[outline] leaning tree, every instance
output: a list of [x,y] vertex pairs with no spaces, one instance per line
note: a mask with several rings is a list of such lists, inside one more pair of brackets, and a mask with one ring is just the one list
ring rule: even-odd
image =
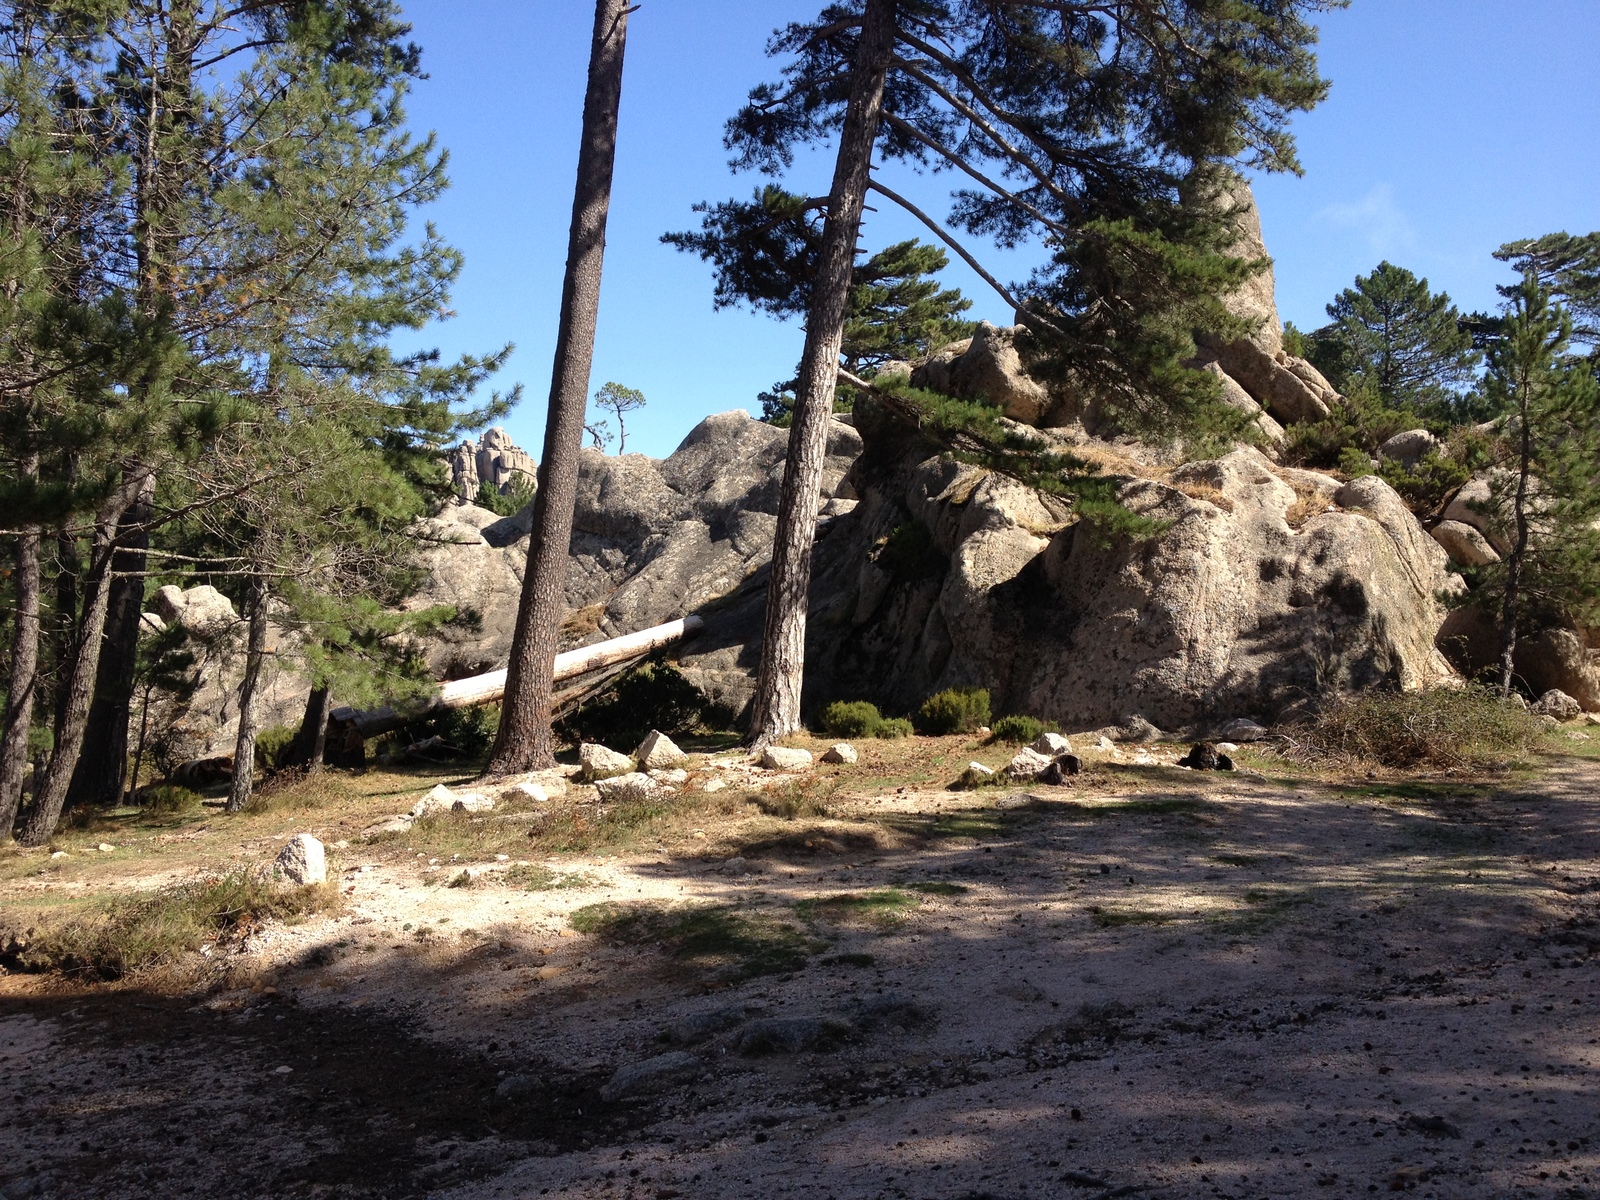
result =
[[[808,593],[818,491],[856,246],[868,191],[901,208],[931,231],[1013,307],[1031,339],[1030,352],[1053,374],[1093,382],[1103,410],[1130,427],[1227,425],[1214,380],[1180,365],[1194,354],[1193,330],[1243,331],[1218,300],[1265,265],[1228,255],[1236,235],[1225,206],[1196,201],[1225,191],[1228,167],[1298,171],[1287,119],[1323,98],[1307,15],[1342,5],[1342,0],[1132,0],[1110,6],[1097,0],[865,0],[827,5],[815,19],[778,30],[768,51],[787,60],[778,82],[758,86],[726,129],[733,167],[784,175],[801,147],[837,139],[834,176],[806,307],[806,343],[796,390],[750,737],[758,745],[798,729]],[[963,177],[945,221],[872,174],[874,156]],[[984,266],[970,242],[973,235],[1006,247],[1040,244],[1048,257],[1027,281],[1009,286]]]

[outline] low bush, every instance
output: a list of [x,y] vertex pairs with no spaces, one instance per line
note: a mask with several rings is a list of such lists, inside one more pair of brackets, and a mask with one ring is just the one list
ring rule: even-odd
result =
[[835,701],[827,706],[821,715],[820,722],[823,732],[829,736],[847,738],[872,736],[884,719],[876,706],[866,701]]
[[1031,743],[1046,731],[1055,732],[1059,727],[1053,722],[1045,722],[1026,715],[1008,715],[997,720],[993,725],[991,738],[992,742],[1014,745],[1023,745]]
[[143,969],[170,964],[185,953],[195,951],[206,941],[240,938],[265,919],[290,920],[333,907],[338,903],[338,888],[332,884],[292,888],[278,886],[249,871],[236,871],[142,894],[117,897],[44,929],[10,934],[5,957],[15,968],[32,971],[51,971],[112,981]]
[[201,807],[203,799],[200,793],[178,785],[156,785],[141,789],[138,795],[139,804],[152,814],[173,815],[196,811]]
[[990,695],[986,689],[947,689],[928,698],[917,712],[916,726],[919,732],[934,736],[975,731],[990,720]]
[[1473,684],[1463,688],[1438,688],[1409,692],[1375,691],[1341,696],[1288,731],[1288,756],[1305,763],[1367,764],[1403,770],[1476,771],[1500,769],[1529,757],[1539,745],[1544,732],[1540,722],[1514,700],[1506,700],[1490,689]]
[[890,740],[911,736],[915,731],[912,722],[904,718],[885,718],[874,730],[872,736],[879,739]]
[[297,732],[297,727],[286,725],[275,725],[259,731],[256,738],[255,751],[255,762],[258,769],[265,770],[275,769],[283,752],[293,740]]

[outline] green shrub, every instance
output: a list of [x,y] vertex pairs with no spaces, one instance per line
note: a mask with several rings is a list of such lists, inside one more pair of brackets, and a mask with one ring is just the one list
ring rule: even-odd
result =
[[876,706],[866,701],[834,701],[823,710],[820,722],[823,732],[830,736],[847,738],[872,736],[884,719]]
[[1516,701],[1502,699],[1497,692],[1474,684],[1463,688],[1437,688],[1408,692],[1376,691],[1340,696],[1289,731],[1289,757],[1307,763],[1370,764],[1395,769],[1452,771],[1498,769],[1527,758],[1539,745],[1543,732],[1541,724]]
[[916,724],[919,732],[935,736],[974,731],[990,720],[990,694],[985,688],[969,689],[948,689],[928,698],[918,711]]
[[187,788],[174,785],[159,785],[140,789],[139,798],[140,805],[153,814],[178,814],[199,810],[203,799],[200,793]]
[[630,752],[654,729],[673,737],[695,732],[708,722],[725,724],[726,706],[709,704],[705,695],[674,667],[659,663],[649,663],[621,677],[612,688],[559,722],[556,730],[568,743],[597,742],[624,753]]
[[911,736],[915,731],[911,721],[904,718],[885,718],[875,729],[872,736],[879,739],[890,740]]
[[992,741],[1012,745],[1025,745],[1033,742],[1046,731],[1054,732],[1059,727],[1053,722],[1045,722],[1026,715],[1008,715],[997,720],[992,727]]
[[297,732],[297,727],[285,725],[275,725],[258,732],[255,745],[255,761],[258,768],[264,770],[276,769],[281,755],[293,740]]

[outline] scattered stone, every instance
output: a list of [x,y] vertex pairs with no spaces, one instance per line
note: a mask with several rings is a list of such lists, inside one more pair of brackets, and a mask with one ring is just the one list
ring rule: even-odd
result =
[[600,1092],[601,1099],[610,1103],[632,1093],[650,1090],[697,1075],[704,1066],[698,1057],[686,1051],[672,1051],[655,1057],[620,1067]]
[[229,631],[240,619],[231,601],[212,585],[200,585],[181,592],[185,602],[177,616],[178,620],[188,632],[199,638],[209,640]]
[[1431,452],[1443,451],[1443,444],[1439,438],[1426,429],[1420,428],[1395,434],[1378,447],[1377,453],[1379,457],[1394,460],[1409,468],[1415,466]]
[[674,786],[680,786],[687,781],[689,776],[687,771],[681,768],[672,769],[653,769],[646,772],[651,778],[659,783]]
[[995,777],[995,771],[981,763],[975,761],[970,762],[958,781],[958,785],[963,788],[970,789],[982,786],[992,781]]
[[749,1009],[742,1005],[734,1005],[692,1015],[680,1021],[664,1032],[663,1040],[682,1045],[693,1044],[743,1023],[749,1015]]
[[769,745],[763,752],[759,765],[766,769],[788,771],[809,769],[813,763],[812,755],[807,750]]
[[840,743],[831,747],[821,756],[824,763],[849,765],[854,764],[858,761],[858,754],[854,747],[847,743]]
[[640,768],[646,771],[663,770],[679,767],[688,762],[688,755],[675,744],[669,737],[657,730],[652,730],[635,751],[634,757]]
[[1247,718],[1235,718],[1222,725],[1217,731],[1217,737],[1233,743],[1246,743],[1262,740],[1270,736],[1270,731],[1258,723]]
[[1067,785],[1071,777],[1081,773],[1082,763],[1077,755],[1069,753],[1064,753],[1056,756],[1038,777],[1038,781],[1047,785],[1062,786]]
[[617,803],[638,802],[674,794],[672,789],[641,772],[631,772],[623,775],[609,777],[595,783],[601,802]]
[[1534,714],[1534,719],[1542,728],[1549,729],[1554,729],[1559,727],[1560,721],[1553,715],[1546,713]]
[[1120,729],[1120,740],[1132,743],[1148,743],[1162,739],[1163,732],[1141,715],[1135,714],[1125,719]]
[[1216,748],[1219,753],[1228,754],[1233,754],[1239,750],[1239,744],[1224,741],[1215,743]]
[[1112,752],[1116,748],[1113,742],[1107,737],[1102,735],[1098,737],[1095,745],[1095,749],[1100,752]]
[[636,769],[633,759],[596,743],[585,743],[580,746],[579,755],[584,779],[591,783],[632,772]]
[[69,857],[69,852],[59,850],[51,853],[50,858],[54,860]]
[[857,1030],[847,1022],[830,1018],[798,1017],[765,1018],[751,1022],[741,1033],[734,1045],[739,1053],[752,1056],[769,1053],[797,1054],[807,1050],[828,1048],[854,1035]]
[[1193,745],[1187,755],[1178,760],[1176,765],[1198,770],[1221,770],[1230,771],[1235,769],[1232,760],[1215,745],[1210,743],[1198,743]]
[[1559,722],[1573,720],[1582,715],[1583,709],[1581,704],[1573,697],[1558,689],[1550,689],[1529,707],[1535,715],[1553,717]]
[[96,847],[97,851],[104,853],[109,853],[115,851],[116,847],[109,843],[101,842]]
[[1586,741],[1591,740],[1589,735],[1580,731],[1572,731],[1567,734],[1568,739],[1574,741]]
[[321,884],[327,879],[325,850],[322,842],[310,834],[302,833],[291,837],[275,861],[273,870],[289,882],[298,885]]
[[535,1092],[535,1082],[530,1076],[523,1074],[513,1074],[502,1079],[495,1088],[495,1095],[498,1100],[512,1102],[523,1099]]
[[402,833],[407,832],[411,829],[414,822],[413,818],[407,814],[401,814],[376,823],[367,827],[360,832],[359,836],[365,838],[388,833]]
[[510,798],[541,804],[548,803],[552,797],[544,785],[531,782],[519,782],[508,788],[506,793]]
[[718,778],[713,778],[704,783],[701,790],[705,793],[713,793],[723,789],[728,785],[725,780]]
[[1030,747],[1026,747],[1015,755],[1006,768],[1006,773],[1009,778],[1019,781],[1036,781],[1052,763],[1052,759]]
[[717,874],[728,876],[744,876],[752,873],[752,867],[746,859],[739,856],[735,856],[719,864],[715,869]]
[[1069,739],[1060,733],[1052,732],[1044,732],[1029,746],[1032,750],[1053,759],[1063,754],[1068,754],[1072,752],[1072,747]]
[[495,806],[493,797],[477,792],[456,792],[443,784],[438,784],[425,795],[411,810],[410,815],[414,820],[450,812],[476,812],[492,810]]
[[1452,561],[1463,567],[1476,567],[1499,562],[1501,556],[1478,529],[1464,522],[1455,520],[1443,520],[1430,531],[1432,536],[1446,551]]

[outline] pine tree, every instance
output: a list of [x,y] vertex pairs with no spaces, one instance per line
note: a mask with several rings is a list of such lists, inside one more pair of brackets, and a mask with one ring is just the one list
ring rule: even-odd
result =
[[530,549],[509,664],[501,720],[487,770],[496,775],[554,765],[554,749],[551,725],[555,657],[565,608],[565,587],[602,273],[605,234],[613,172],[629,6],[626,0],[597,0],[566,271],[544,446],[534,507]]
[[1312,360],[1340,392],[1349,393],[1369,384],[1380,403],[1390,408],[1447,419],[1464,405],[1464,393],[1471,388],[1481,357],[1461,314],[1445,293],[1432,293],[1427,280],[1384,260],[1368,276],[1360,276],[1326,308],[1332,322],[1308,335]]
[[1507,451],[1503,469],[1483,506],[1484,516],[1496,526],[1497,541],[1510,547],[1500,563],[1479,570],[1474,601],[1498,612],[1500,639],[1500,689],[1510,695],[1519,628],[1566,623],[1593,624],[1600,616],[1600,482],[1594,470],[1600,459],[1600,386],[1589,364],[1569,353],[1574,322],[1530,268],[1519,285],[1500,289],[1507,299],[1503,313],[1488,333],[1485,390],[1505,416],[1502,438]]
[[1590,347],[1592,352],[1600,355],[1600,230],[1577,237],[1564,232],[1507,243],[1496,252],[1495,257],[1508,262],[1521,274],[1531,270],[1564,306],[1573,319],[1572,340]]
[[[831,4],[812,22],[792,24],[775,35],[770,50],[789,59],[781,82],[759,86],[727,129],[734,167],[780,174],[792,165],[797,148],[838,135],[835,182],[825,207],[824,244],[807,314],[807,347],[796,398],[752,729],[754,741],[767,741],[796,730],[814,503],[862,205],[857,182],[916,217],[1002,295],[1036,339],[1029,351],[1056,373],[1096,381],[1102,407],[1128,427],[1172,431],[1230,421],[1210,376],[1181,366],[1194,353],[1193,330],[1243,333],[1218,300],[1262,267],[1227,255],[1234,238],[1226,214],[1192,199],[1214,189],[1227,162],[1296,170],[1286,117],[1315,104],[1326,91],[1308,48],[1316,36],[1303,14],[1334,6],[1319,0],[1239,0],[1204,6],[1169,0],[1110,6],[1088,0],[867,0],[866,5]],[[1004,286],[946,224],[868,173],[874,152],[922,168],[962,173],[969,186],[956,194],[950,225],[1008,246],[1042,239],[1051,260],[1022,286]],[[923,405],[908,398],[898,408],[915,420]]]

